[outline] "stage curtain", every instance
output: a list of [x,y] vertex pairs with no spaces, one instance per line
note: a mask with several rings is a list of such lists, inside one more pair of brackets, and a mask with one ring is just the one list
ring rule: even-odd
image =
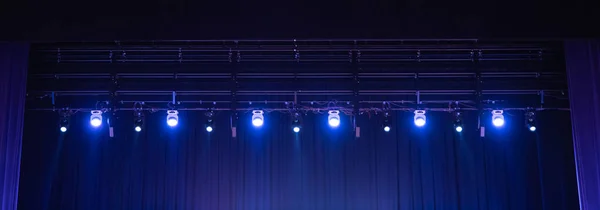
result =
[[25,104],[26,88],[29,45],[22,43],[4,43],[0,42],[0,209],[5,210],[13,210],[17,209],[17,203],[19,179],[19,173],[21,161],[21,154],[23,127]]
[[565,43],[565,51],[569,88],[570,102],[573,125],[573,136],[578,179],[579,185],[579,196],[581,209],[588,210],[600,209],[600,126],[600,40],[570,40]]
[[28,111],[26,115],[26,130],[23,155],[23,173],[19,205],[25,209],[83,209],[87,210],[120,209],[242,209],[247,210],[394,209],[408,210],[437,209],[458,210],[551,209],[572,210],[578,208],[576,183],[569,118],[569,112],[553,111],[539,113],[539,133],[531,133],[525,128],[523,112],[507,112],[507,126],[498,129],[490,127],[492,120],[486,119],[486,137],[480,139],[475,113],[465,113],[465,131],[459,135],[454,132],[451,114],[442,112],[428,114],[427,126],[420,128],[414,127],[412,112],[399,112],[394,114],[392,132],[383,133],[381,115],[361,115],[358,120],[361,132],[360,138],[354,137],[349,116],[342,115],[342,123],[339,128],[333,129],[327,126],[327,114],[309,114],[303,117],[303,126],[299,135],[292,132],[289,114],[274,112],[266,113],[264,127],[255,129],[250,122],[251,113],[241,113],[236,139],[231,137],[229,112],[218,112],[215,119],[216,125],[213,133],[207,133],[203,125],[206,119],[202,112],[181,111],[179,125],[173,129],[167,126],[165,112],[147,113],[144,130],[140,133],[133,132],[132,112],[119,112],[114,138],[110,139],[107,124],[98,129],[90,128],[88,112],[80,112],[72,117],[69,132],[61,134],[56,126],[57,114],[50,112]]

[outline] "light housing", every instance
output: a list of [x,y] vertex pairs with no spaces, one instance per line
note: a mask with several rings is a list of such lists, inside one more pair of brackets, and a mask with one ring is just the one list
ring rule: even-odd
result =
[[293,119],[292,122],[292,129],[294,133],[299,133],[301,129],[301,123],[299,118],[299,114],[298,113],[294,113]]
[[462,112],[457,111],[455,112],[454,113],[455,118],[454,123],[454,128],[456,132],[460,133],[464,130],[463,129]]
[[90,124],[94,127],[99,127],[102,123],[102,111],[100,110],[92,110],[91,113],[90,120]]
[[414,122],[416,126],[421,127],[425,125],[426,123],[426,117],[425,115],[426,111],[424,110],[415,110],[414,113]]
[[265,113],[261,110],[255,110],[251,113],[253,113],[252,118],[252,122],[253,126],[257,127],[261,127],[264,123],[264,118],[263,113]]
[[531,132],[535,132],[537,129],[536,125],[535,112],[531,111],[529,111],[525,113],[526,125],[526,126]]
[[142,112],[138,110],[139,111],[134,111],[134,130],[137,132],[141,132],[143,127],[143,114]]
[[503,126],[505,124],[505,120],[503,114],[503,110],[493,110],[492,113],[492,122],[494,126],[499,127]]
[[59,124],[59,128],[62,133],[66,132],[69,126],[69,121],[67,116],[62,116],[64,117],[61,117]]
[[340,120],[339,111],[337,110],[330,110],[328,113],[328,124],[332,127],[338,127],[340,124]]
[[389,113],[387,112],[384,114],[383,129],[385,132],[389,132],[391,129],[391,125],[389,117]]
[[205,126],[207,132],[209,132],[209,133],[213,131],[214,127],[213,126],[213,120],[214,119],[211,118],[207,119],[207,122]]
[[176,126],[178,123],[178,111],[176,110],[168,110],[167,113],[167,124],[172,127]]

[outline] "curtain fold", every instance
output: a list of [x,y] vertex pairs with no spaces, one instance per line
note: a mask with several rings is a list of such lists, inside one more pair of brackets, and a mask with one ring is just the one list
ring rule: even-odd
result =
[[[380,116],[361,116],[358,120],[361,130],[361,137],[356,139],[352,130],[350,117],[343,115],[340,127],[335,129],[328,127],[326,114],[309,114],[303,117],[303,125],[299,135],[292,132],[289,114],[272,112],[266,114],[264,127],[256,128],[251,125],[249,112],[241,115],[238,130],[238,138],[231,138],[228,112],[216,112],[214,131],[208,135],[203,125],[206,119],[203,113],[191,111],[180,111],[179,125],[173,129],[166,125],[166,112],[146,113],[145,126],[140,134],[133,131],[133,113],[120,111],[118,124],[115,128],[115,138],[109,138],[107,125],[95,129],[90,126],[88,113],[79,112],[71,118],[70,128],[67,133],[59,133],[57,126],[39,126],[40,122],[57,122],[57,113],[28,111],[26,115],[26,131],[24,139],[21,193],[19,204],[20,209],[80,209],[84,210],[123,209],[228,209],[255,210],[388,209],[411,210],[435,209],[454,210],[529,210],[533,209],[558,210],[578,209],[572,145],[568,112],[552,111],[538,113],[538,134],[525,129],[523,112],[507,112],[505,128],[493,128],[489,119],[484,122],[488,127],[486,138],[479,138],[475,113],[465,113],[465,131],[459,135],[454,132],[451,113],[429,112],[427,125],[421,129],[414,126],[412,113],[402,112],[393,115],[392,132],[383,133]],[[44,199],[48,202],[30,202]]]
[[573,139],[577,169],[577,177],[579,189],[579,198],[581,209],[587,210],[600,209],[600,98],[600,40],[573,40],[565,42],[565,53],[568,79],[571,113],[571,117],[573,124]]
[[22,43],[4,43],[0,42],[0,210],[13,210],[17,209],[17,204],[21,159],[21,153],[25,103],[29,45]]

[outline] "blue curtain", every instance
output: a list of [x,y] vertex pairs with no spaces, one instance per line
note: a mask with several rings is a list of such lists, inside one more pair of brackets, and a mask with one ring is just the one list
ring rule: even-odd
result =
[[13,210],[17,209],[17,203],[19,180],[19,173],[21,161],[21,152],[23,128],[25,104],[29,44],[5,43],[0,42],[0,210]]
[[578,208],[575,172],[568,112],[539,112],[539,133],[529,132],[524,126],[523,112],[507,112],[507,126],[499,129],[493,128],[487,118],[484,122],[487,126],[486,138],[480,138],[475,113],[465,113],[465,131],[459,136],[453,131],[451,114],[447,113],[429,113],[427,125],[423,128],[416,128],[412,122],[413,113],[401,112],[394,114],[392,132],[383,133],[380,116],[360,115],[361,138],[356,139],[352,130],[350,117],[342,115],[342,124],[336,130],[327,126],[327,116],[312,114],[304,115],[302,131],[297,135],[292,132],[289,114],[272,112],[265,115],[265,125],[261,128],[252,127],[249,113],[243,114],[239,123],[237,138],[231,138],[228,112],[217,112],[215,131],[209,134],[204,130],[204,113],[181,111],[179,124],[175,129],[166,126],[166,112],[147,113],[144,130],[140,133],[133,132],[132,112],[119,112],[114,138],[110,138],[106,124],[96,130],[89,125],[89,113],[80,112],[72,117],[69,132],[61,134],[53,123],[57,121],[57,113],[28,111],[26,115],[21,192],[19,206],[23,209],[83,209],[87,210],[116,209],[295,209],[303,210],[336,209],[397,209],[406,210],[437,209],[458,210],[553,209],[572,210]]
[[581,209],[590,210],[600,209],[600,126],[600,40],[572,40],[565,43],[565,50],[569,87],[570,102],[573,125],[573,137],[579,186],[579,196]]

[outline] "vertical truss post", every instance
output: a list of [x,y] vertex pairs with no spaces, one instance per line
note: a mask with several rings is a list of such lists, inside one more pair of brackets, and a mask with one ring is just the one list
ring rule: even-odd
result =
[[119,88],[119,84],[116,72],[113,71],[111,74],[111,90],[109,94],[110,98],[110,102],[112,106],[111,109],[112,116],[107,120],[107,122],[109,126],[109,135],[110,137],[114,137],[114,130],[115,124],[117,121],[118,117],[116,113],[118,109],[118,99],[117,92]]
[[359,95],[360,89],[360,81],[359,76],[360,68],[359,63],[360,55],[360,51],[356,49],[351,51],[352,57],[351,63],[353,74],[354,83],[353,94],[353,125],[355,133],[355,137],[358,138],[360,137],[360,127],[358,124],[357,120],[360,113]]
[[479,65],[481,55],[482,55],[480,50],[475,50],[475,49],[471,51],[472,67],[475,73],[474,82],[475,90],[474,95],[477,111],[478,109],[478,129],[480,129],[480,136],[482,137],[484,136],[485,128],[481,123],[481,118],[483,114],[482,95],[482,88],[481,86],[482,82],[481,73]]
[[229,61],[231,64],[232,71],[231,76],[230,84],[231,102],[230,107],[231,105],[231,120],[230,125],[233,139],[237,137],[237,124],[239,117],[237,111],[237,97],[238,81],[237,76],[239,69],[239,63],[241,59],[241,55],[239,51],[234,55],[232,51],[230,49],[229,56]]

